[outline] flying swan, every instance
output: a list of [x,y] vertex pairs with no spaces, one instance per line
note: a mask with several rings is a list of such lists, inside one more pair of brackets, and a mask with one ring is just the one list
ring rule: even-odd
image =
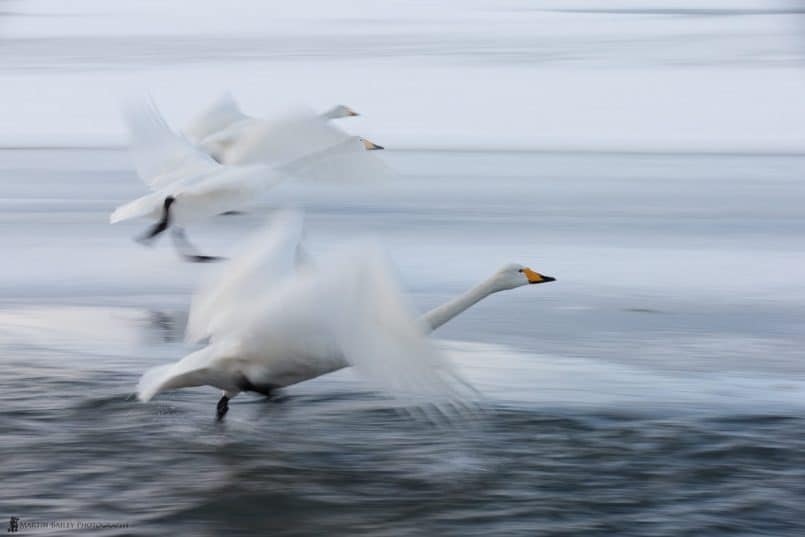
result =
[[[199,254],[185,236],[184,228],[187,224],[216,215],[245,208],[253,204],[262,193],[289,178],[331,177],[335,179],[350,178],[387,177],[386,168],[366,159],[363,142],[357,137],[343,133],[327,137],[326,142],[320,141],[314,149],[304,146],[303,141],[290,132],[280,145],[275,144],[272,158],[239,165],[226,165],[220,163],[171,130],[152,101],[129,102],[124,109],[124,116],[129,133],[130,149],[138,174],[152,192],[116,208],[109,219],[113,223],[143,217],[158,220],[137,241],[150,245],[154,239],[169,228],[176,248],[185,260],[197,262],[215,261],[221,258]],[[298,122],[307,126],[308,134],[319,131],[333,134],[329,128],[317,129],[327,122],[320,118]]]
[[137,390],[140,401],[148,401],[164,390],[209,385],[224,391],[216,409],[218,421],[227,413],[229,400],[245,390],[268,395],[277,388],[292,385],[349,366],[389,393],[417,401],[438,403],[460,403],[470,388],[426,335],[492,293],[527,285],[555,281],[519,264],[506,265],[476,287],[418,318],[394,277],[394,271],[378,247],[367,243],[342,247],[327,258],[316,260],[315,267],[299,259],[303,219],[296,213],[280,213],[269,226],[255,235],[241,254],[223,266],[219,276],[201,287],[193,299],[186,331],[187,342],[209,341],[206,346],[177,362],[152,368],[141,377]]
[[[248,116],[242,112],[231,94],[226,93],[190,121],[183,131],[185,136],[217,161],[226,164],[239,164],[261,162],[274,162],[279,157],[286,158],[297,149],[306,152],[319,151],[342,141],[346,134],[335,126],[328,124],[326,120],[357,116],[356,112],[344,105],[339,105],[320,115],[301,108],[289,114],[270,120]],[[384,148],[363,138],[358,138],[366,150],[380,150]],[[296,141],[301,143],[294,148]]]
[[[231,93],[226,92],[193,118],[181,132],[193,143],[200,144],[208,137],[236,125],[244,126],[261,120],[243,113]],[[358,116],[359,114],[349,107],[344,105],[337,105],[319,116],[325,119],[335,119]]]

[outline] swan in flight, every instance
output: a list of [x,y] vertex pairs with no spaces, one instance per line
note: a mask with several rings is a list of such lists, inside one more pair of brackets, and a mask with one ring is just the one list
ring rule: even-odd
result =
[[227,262],[218,277],[201,287],[193,299],[186,331],[187,342],[208,341],[205,347],[174,363],[156,367],[143,374],[138,386],[138,399],[148,401],[162,390],[209,385],[224,390],[216,408],[218,421],[227,413],[229,400],[245,390],[270,395],[275,389],[305,381],[351,365],[375,385],[395,395],[435,405],[460,403],[472,391],[426,335],[490,294],[530,284],[555,281],[519,264],[507,264],[478,286],[417,319],[412,306],[401,291],[393,269],[375,244],[361,244],[344,247],[325,259],[299,264],[302,219],[297,213],[281,213],[270,226],[255,235],[240,255]]
[[[227,92],[221,96],[191,120],[182,132],[193,144],[202,144],[205,139],[217,133],[236,125],[240,128],[261,121],[257,118],[244,114],[232,95]],[[344,105],[338,105],[319,115],[327,120],[358,116],[359,114],[349,107]]]
[[[341,104],[320,115],[302,108],[272,121],[245,115],[230,94],[225,94],[191,121],[183,131],[186,137],[217,161],[225,164],[270,163],[294,155],[298,157],[306,152],[319,151],[341,142],[350,135],[325,121],[328,120],[359,115],[348,107]],[[359,138],[365,150],[380,150],[385,148],[363,138]]]
[[[185,260],[197,262],[215,261],[221,258],[199,254],[188,240],[183,226],[198,220],[247,207],[255,202],[263,192],[289,178],[303,178],[323,174],[336,179],[347,177],[382,177],[387,169],[374,166],[359,155],[365,153],[363,142],[355,136],[331,137],[328,144],[319,143],[315,149],[307,148],[298,140],[293,140],[296,146],[287,150],[280,148],[274,152],[272,162],[256,162],[240,165],[223,165],[170,129],[152,101],[130,103],[123,109],[130,138],[130,149],[138,174],[152,192],[116,208],[110,218],[111,223],[142,217],[157,219],[156,223],[137,239],[140,243],[149,244],[163,232],[170,228],[175,247]],[[320,123],[325,123],[324,119],[316,119]]]

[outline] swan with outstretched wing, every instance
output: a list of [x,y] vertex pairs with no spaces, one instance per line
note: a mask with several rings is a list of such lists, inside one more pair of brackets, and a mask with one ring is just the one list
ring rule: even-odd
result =
[[[186,138],[195,144],[200,144],[207,140],[215,140],[214,136],[226,131],[227,134],[220,137],[221,140],[228,139],[239,130],[262,120],[258,118],[244,114],[231,93],[226,92],[191,119],[182,131]],[[338,105],[319,115],[322,119],[329,120],[358,116],[359,114],[349,107],[344,105]]]
[[209,385],[224,390],[216,411],[219,420],[227,413],[229,400],[244,391],[252,391],[264,394],[350,366],[381,389],[414,402],[451,405],[471,396],[473,391],[428,337],[429,333],[491,293],[555,280],[520,265],[508,264],[478,286],[419,318],[400,287],[393,268],[376,244],[363,242],[342,247],[314,264],[298,262],[301,216],[286,213],[252,239],[250,248],[223,267],[219,276],[201,288],[193,300],[187,334],[189,341],[209,340],[206,346],[175,363],[157,367],[145,373],[138,386],[138,397],[145,402],[164,390]]
[[[363,142],[353,136],[321,138],[312,145],[306,147],[297,130],[285,133],[290,143],[275,147],[271,159],[233,164],[221,164],[170,128],[152,101],[131,101],[124,109],[124,116],[129,133],[130,151],[139,176],[152,191],[115,209],[110,218],[111,224],[135,218],[148,218],[157,220],[137,241],[148,245],[169,228],[177,250],[185,260],[197,262],[215,261],[221,258],[199,254],[186,237],[184,228],[191,223],[224,213],[250,208],[269,189],[290,178],[309,178],[323,173],[337,179],[344,177],[380,177],[386,169],[373,166],[376,162],[354,156],[362,152]],[[309,126],[313,123],[306,120],[298,122]],[[313,122],[326,122],[320,117]]]
[[275,166],[286,164],[313,154],[320,154],[315,163],[309,162],[305,168],[296,170],[294,177],[319,181],[365,181],[391,178],[394,174],[390,167],[380,158],[369,152],[385,148],[361,137],[353,136],[336,126],[331,120],[359,115],[349,107],[342,105],[336,106],[321,115],[303,107],[289,111],[278,117],[266,119],[249,116],[243,113],[231,94],[225,94],[189,122],[183,131],[189,139],[218,162],[226,164],[269,164]]

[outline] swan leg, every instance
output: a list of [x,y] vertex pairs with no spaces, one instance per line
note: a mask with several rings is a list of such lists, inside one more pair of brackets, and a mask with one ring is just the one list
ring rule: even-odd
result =
[[230,398],[224,393],[221,398],[217,404],[216,421],[222,421],[229,409],[228,403]]
[[138,242],[142,244],[149,245],[157,236],[165,231],[170,225],[170,208],[176,199],[172,196],[165,197],[165,199],[160,220],[146,231],[146,232],[135,239]]
[[221,257],[201,255],[188,239],[183,229],[176,227],[172,228],[171,236],[175,247],[180,256],[186,261],[200,263],[220,261],[226,258]]

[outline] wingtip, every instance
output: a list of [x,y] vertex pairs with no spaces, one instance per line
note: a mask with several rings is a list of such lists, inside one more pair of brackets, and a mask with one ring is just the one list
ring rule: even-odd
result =
[[153,386],[146,386],[143,381],[148,373],[147,371],[143,376],[138,384],[136,396],[138,401],[143,402],[148,402],[153,398],[156,393],[156,391]]
[[137,397],[140,402],[148,402],[158,393],[163,389],[165,382],[169,379],[173,364],[167,364],[154,367],[146,371],[141,377],[137,386]]
[[128,218],[126,214],[128,205],[131,204],[127,204],[116,208],[109,216],[109,224],[115,224],[127,219]]

